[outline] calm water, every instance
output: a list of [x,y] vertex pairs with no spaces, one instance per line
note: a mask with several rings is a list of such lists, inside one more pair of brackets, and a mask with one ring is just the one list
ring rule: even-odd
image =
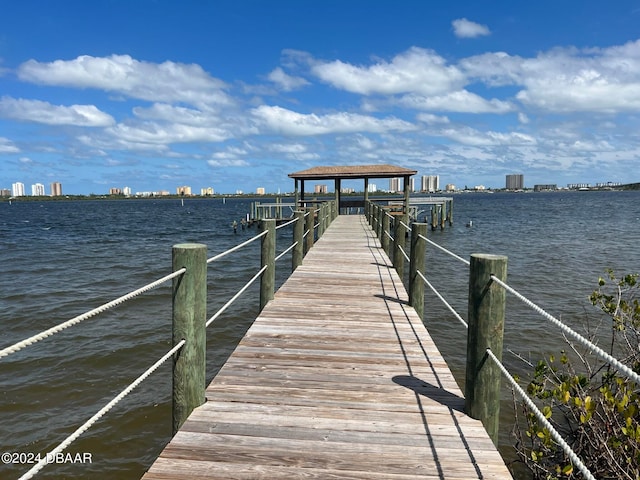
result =
[[[186,200],[183,207],[178,200],[0,203],[0,349],[141,286],[170,272],[172,244],[186,242],[207,243],[210,257],[258,233],[255,228],[233,232],[231,221],[241,219],[249,210],[249,200]],[[550,312],[579,327],[590,309],[586,299],[607,267],[626,273],[640,272],[640,192],[587,192],[535,194],[471,194],[454,196],[454,227],[428,233],[432,239],[466,258],[473,252],[504,254],[509,257],[509,283]],[[170,348],[171,297],[168,284],[0,361],[0,451],[45,452],[53,448]],[[170,364],[166,364],[79,439],[66,451],[92,453],[91,465],[47,465],[38,478],[140,478],[170,438]],[[560,349],[559,335],[542,318],[509,300],[504,348],[536,359],[542,352]],[[208,330],[208,376],[210,380],[257,314],[257,289],[253,288]],[[209,310],[211,315],[259,269],[259,247],[257,242],[212,266],[209,272]],[[465,360],[456,353],[465,350],[465,330],[432,296],[427,295],[425,320],[455,373],[462,379]],[[430,248],[426,264],[429,277],[466,318],[467,271],[464,265]],[[506,450],[510,443],[509,398],[505,393],[502,443]],[[16,478],[30,467],[0,465],[0,478]],[[284,281],[291,267],[287,257],[279,263],[278,282]],[[290,229],[279,229],[279,251],[290,243]],[[505,352],[505,363],[522,372],[521,362]],[[473,220],[473,228],[465,228],[466,221]]]

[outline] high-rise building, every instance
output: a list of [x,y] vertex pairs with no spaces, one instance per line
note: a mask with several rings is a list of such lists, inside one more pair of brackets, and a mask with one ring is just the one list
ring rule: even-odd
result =
[[389,191],[392,192],[399,192],[403,190],[400,187],[400,178],[391,178],[389,181]]
[[21,182],[17,182],[12,184],[12,196],[17,197],[21,196],[25,196],[25,191],[24,184]]
[[316,184],[314,187],[314,193],[319,194],[325,194],[328,192],[328,188],[326,184]]
[[422,180],[421,191],[425,192],[429,192],[431,193],[436,192],[440,190],[439,185],[439,175],[430,175],[428,176],[422,176]]
[[263,187],[257,187],[256,190],[256,194],[259,195],[265,195],[265,188]]
[[123,194],[128,197],[130,197],[132,194],[132,189],[130,187],[126,186],[123,189]]
[[190,196],[192,195],[191,188],[190,186],[179,186],[176,191],[177,195],[186,196]]
[[506,190],[522,190],[524,187],[524,174],[507,174],[506,177]]
[[51,197],[52,196],[62,196],[62,186],[60,182],[54,182],[50,184]]
[[32,196],[44,196],[45,194],[45,188],[44,184],[39,183],[35,183],[37,184],[32,185]]

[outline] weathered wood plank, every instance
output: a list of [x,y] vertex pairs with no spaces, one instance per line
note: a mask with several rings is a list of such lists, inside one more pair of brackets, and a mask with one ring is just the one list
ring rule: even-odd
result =
[[408,304],[408,296],[385,253],[362,217],[341,216],[333,223],[261,313],[206,391],[207,402],[195,410],[143,479],[147,480],[196,479],[416,479],[503,479],[512,478],[480,422],[463,414],[464,399],[457,383],[416,313]]

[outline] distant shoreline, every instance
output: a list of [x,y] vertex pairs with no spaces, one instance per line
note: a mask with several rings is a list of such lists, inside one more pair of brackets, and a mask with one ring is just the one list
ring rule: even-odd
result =
[[[292,198],[296,195],[291,192],[279,194],[272,193],[262,194],[218,194],[202,196],[198,195],[168,195],[146,196],[102,195],[93,194],[87,195],[38,196],[0,197],[1,201],[23,202],[46,201],[105,200],[178,200],[185,199],[196,200],[219,199],[247,199],[254,200],[259,199]],[[423,192],[413,192],[414,195],[445,195],[475,193],[521,193],[588,192],[640,190],[640,183],[632,183],[613,187],[596,187],[584,189],[563,189],[536,191],[530,188],[518,191],[514,191],[503,189],[469,190],[459,190],[451,192],[440,191],[431,193]],[[377,191],[369,195],[374,197],[396,196],[402,193]],[[304,196],[333,197],[332,192],[325,194],[317,194],[306,191]],[[364,196],[364,192],[354,192],[352,193],[341,193],[342,197]]]

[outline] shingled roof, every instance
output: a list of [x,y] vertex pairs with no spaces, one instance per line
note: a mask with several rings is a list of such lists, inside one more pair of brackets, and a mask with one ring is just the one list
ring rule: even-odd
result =
[[288,176],[295,179],[310,179],[314,180],[327,179],[372,178],[391,178],[415,175],[418,171],[386,164],[376,164],[374,165],[331,166],[323,166],[315,167],[297,172],[291,173]]

